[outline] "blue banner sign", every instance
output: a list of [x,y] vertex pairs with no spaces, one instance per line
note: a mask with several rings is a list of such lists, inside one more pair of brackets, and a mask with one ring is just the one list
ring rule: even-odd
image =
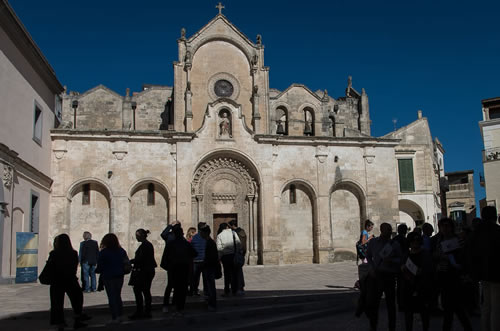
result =
[[36,282],[38,277],[38,234],[30,232],[16,232],[16,283],[23,283]]

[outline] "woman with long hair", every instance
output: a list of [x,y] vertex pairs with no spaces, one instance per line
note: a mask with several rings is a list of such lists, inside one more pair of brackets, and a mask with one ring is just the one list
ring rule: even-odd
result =
[[123,310],[123,305],[121,297],[121,292],[125,275],[124,265],[129,263],[128,257],[126,252],[120,245],[117,236],[111,232],[102,237],[101,244],[102,249],[99,254],[96,272],[101,274],[105,290],[107,295],[112,317],[111,323],[120,323]]
[[132,285],[136,301],[136,311],[133,315],[129,316],[130,319],[147,318],[151,318],[151,305],[152,301],[151,290],[151,286],[155,273],[155,269],[157,266],[154,256],[154,246],[146,239],[150,231],[140,228],[135,233],[137,241],[141,243],[135,253],[135,258],[130,261],[133,266],[133,268],[129,285]]
[[51,305],[50,314],[50,323],[57,326],[58,330],[63,330],[66,324],[64,320],[64,295],[67,294],[70,300],[75,316],[73,327],[74,329],[87,326],[82,321],[90,318],[86,315],[82,315],[83,303],[83,297],[82,290],[79,284],[76,276],[78,264],[78,254],[73,248],[68,234],[61,234],[54,238],[54,248],[50,253],[47,263],[51,270],[52,278],[50,288],[50,301]]

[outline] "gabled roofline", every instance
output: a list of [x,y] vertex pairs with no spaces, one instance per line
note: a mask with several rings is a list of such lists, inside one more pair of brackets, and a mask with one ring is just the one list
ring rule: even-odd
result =
[[78,100],[79,99],[92,93],[98,90],[98,89],[102,89],[111,94],[121,99],[122,99],[125,97],[121,95],[107,87],[102,84],[100,84],[90,89],[79,95],[75,96]]
[[258,46],[255,44],[242,32],[222,14],[218,14],[200,29],[197,32],[187,39],[187,42],[190,43],[192,42],[205,31],[218,20],[221,19],[227,24],[241,37],[251,46],[256,48]]
[[57,78],[54,70],[33,39],[10,5],[7,0],[0,0],[0,26],[6,31],[9,38],[28,61],[34,69],[47,85],[54,94],[58,94],[63,92],[64,88]]
[[290,90],[295,87],[301,87],[303,88],[319,101],[322,101],[322,98],[317,95],[317,94],[313,92],[306,86],[302,84],[293,83],[292,85],[291,85],[275,97],[270,98],[273,99],[278,99],[285,94]]
[[[428,122],[426,117],[422,117],[422,118],[416,120],[412,122],[407,125],[400,128],[394,131],[392,131],[388,133],[381,137],[386,137],[390,135],[394,135],[406,130],[414,126],[421,121],[424,120],[427,122],[427,126],[428,124]],[[430,130],[429,128],[429,132],[430,134]]]

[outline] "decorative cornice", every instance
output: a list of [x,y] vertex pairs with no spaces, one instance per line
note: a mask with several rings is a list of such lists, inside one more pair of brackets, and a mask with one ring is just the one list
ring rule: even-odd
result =
[[318,146],[322,145],[327,146],[345,146],[368,147],[394,147],[399,145],[400,139],[371,138],[361,137],[337,137],[315,136],[310,137],[306,136],[287,136],[265,135],[254,135],[254,140],[259,143],[278,145],[297,145]]

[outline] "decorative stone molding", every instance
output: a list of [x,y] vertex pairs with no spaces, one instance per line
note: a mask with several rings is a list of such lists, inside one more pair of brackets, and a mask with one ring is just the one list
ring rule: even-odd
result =
[[229,169],[234,171],[240,175],[243,179],[246,184],[247,193],[254,195],[257,190],[257,185],[254,179],[250,176],[248,168],[241,162],[230,158],[222,157],[218,157],[220,158],[213,159],[206,162],[198,168],[193,178],[192,187],[192,194],[194,195],[203,194],[202,189],[204,183],[211,173],[217,170],[222,169]]
[[365,160],[368,164],[372,164],[375,158],[375,155],[365,155],[363,156]]
[[216,74],[209,78],[207,86],[209,95],[211,99],[215,101],[216,100],[221,98],[217,95],[215,91],[215,84],[221,80],[225,80],[231,83],[233,90],[232,94],[228,98],[233,100],[237,100],[240,92],[240,85],[237,79],[232,75],[225,72],[221,72]]
[[128,152],[126,151],[114,151],[112,152],[116,159],[119,160],[123,160],[124,158]]
[[59,160],[63,158],[67,151],[68,150],[53,150],[54,154],[56,158],[57,159]]
[[13,179],[14,175],[13,172],[14,172],[12,167],[8,165],[4,165],[3,178],[4,186],[8,189],[10,189],[13,183]]
[[236,200],[236,194],[222,194],[212,193],[212,200],[217,201],[232,201]]

